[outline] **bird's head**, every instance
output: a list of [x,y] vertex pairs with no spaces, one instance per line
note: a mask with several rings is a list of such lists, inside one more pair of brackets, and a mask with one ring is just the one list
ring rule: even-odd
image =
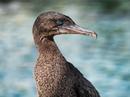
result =
[[75,23],[71,18],[67,16],[57,12],[55,12],[49,11],[51,12],[46,12],[39,15],[36,20],[33,26],[33,31],[34,39],[36,42],[37,38],[40,40],[41,40],[45,37],[47,38],[51,38],[56,35],[65,34],[80,34],[90,36],[96,38],[97,36],[97,34],[95,32],[85,29],[82,28],[76,24]]

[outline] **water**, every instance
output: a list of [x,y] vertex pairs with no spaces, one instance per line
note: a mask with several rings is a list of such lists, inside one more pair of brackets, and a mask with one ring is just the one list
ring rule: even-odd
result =
[[[59,47],[61,51],[65,56],[67,60],[74,64],[84,75],[86,77],[93,83],[99,92],[102,97],[129,97],[130,93],[130,53],[130,34],[129,30],[130,20],[129,18],[123,17],[117,18],[109,16],[104,16],[104,18],[96,15],[92,13],[83,17],[85,14],[81,13],[79,8],[72,6],[69,11],[63,9],[62,12],[70,16],[80,25],[85,28],[92,29],[98,33],[98,38],[95,40],[89,37],[76,35],[67,35],[55,36],[55,40]],[[36,16],[28,13],[25,9],[18,6],[14,6],[19,9],[19,12],[13,13],[2,13],[0,16],[0,74],[0,97],[36,97],[35,81],[33,75],[33,70],[36,60],[37,52],[34,45],[32,35],[32,26]]]

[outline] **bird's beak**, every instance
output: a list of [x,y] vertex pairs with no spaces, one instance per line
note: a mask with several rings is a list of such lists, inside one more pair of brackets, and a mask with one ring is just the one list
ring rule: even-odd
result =
[[97,34],[93,31],[88,30],[80,27],[81,26],[76,25],[72,25],[70,26],[61,26],[59,29],[59,34],[79,34],[83,35],[90,36],[96,39],[97,38]]

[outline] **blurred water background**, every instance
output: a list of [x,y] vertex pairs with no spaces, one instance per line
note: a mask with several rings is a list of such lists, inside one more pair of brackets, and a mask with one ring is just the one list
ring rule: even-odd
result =
[[0,0],[0,97],[36,97],[37,93],[36,93],[34,77],[33,76],[33,70],[36,60],[37,52],[34,45],[32,35],[32,26],[34,21],[39,13],[50,10],[57,11],[65,14],[69,16],[78,24],[85,28],[88,28],[97,32],[98,36],[98,40],[91,39],[90,37],[75,35],[66,35],[56,36],[55,39],[61,51],[65,56],[67,60],[74,64],[84,75],[86,77],[93,83],[99,92],[102,97],[130,97],[130,1],[128,0],[27,0]]

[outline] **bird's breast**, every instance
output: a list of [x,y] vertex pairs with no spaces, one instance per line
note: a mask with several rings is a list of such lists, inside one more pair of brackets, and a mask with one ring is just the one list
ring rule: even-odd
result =
[[39,92],[44,93],[44,92],[46,93],[50,91],[54,92],[55,94],[55,91],[63,89],[64,91],[65,86],[64,86],[66,82],[67,85],[67,81],[69,76],[68,68],[65,66],[61,66],[64,64],[60,65],[62,64],[55,64],[57,63],[53,64],[45,64],[45,63],[41,65],[37,64],[35,68],[35,77],[38,89]]

